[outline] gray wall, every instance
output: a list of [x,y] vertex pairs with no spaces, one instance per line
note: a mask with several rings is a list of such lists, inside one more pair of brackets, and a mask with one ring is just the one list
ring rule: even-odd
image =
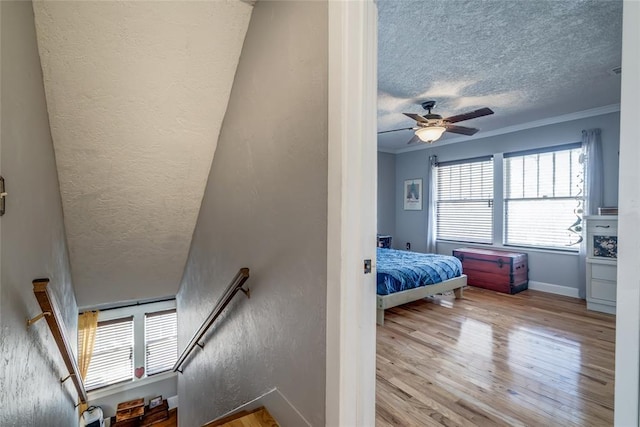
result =
[[324,425],[325,399],[327,257],[327,212],[328,10],[326,2],[257,2],[249,26],[234,84],[177,300],[179,317],[179,348],[183,348],[240,267],[251,268],[251,299],[237,295],[207,338],[204,351],[197,349],[178,379],[180,405],[179,422],[181,426],[195,426],[222,414],[277,387],[314,426]]
[[[582,129],[601,128],[602,134],[605,176],[605,206],[618,206],[618,182],[619,112],[609,114],[545,126],[502,135],[446,145],[433,144],[433,148],[396,155],[396,179],[395,196],[396,222],[394,240],[394,246],[399,249],[404,249],[406,242],[411,242],[413,251],[426,252],[427,211],[404,211],[402,205],[402,187],[404,179],[423,178],[424,188],[428,188],[428,178],[426,174],[426,167],[429,155],[437,155],[439,161],[443,161],[470,158],[491,154],[509,152],[533,148],[565,144],[580,141]],[[529,254],[530,280],[575,288],[579,287],[578,260],[576,255],[525,250]],[[438,242],[437,251],[449,255],[454,248],[470,245]],[[379,199],[378,204],[386,203]]]
[[377,209],[378,215],[377,233],[381,234],[394,236],[395,232],[395,187],[396,183],[395,158],[394,154],[378,152],[378,202],[379,200]]
[[0,3],[1,12],[1,61],[2,65],[1,94],[1,172],[7,181],[7,213],[2,217],[1,294],[0,320],[1,326],[0,351],[2,363],[0,370],[0,426],[72,426],[78,424],[74,405],[78,399],[70,380],[61,386],[59,379],[66,375],[64,364],[46,323],[43,319],[27,330],[24,320],[41,312],[32,291],[32,279],[46,277],[51,279],[50,289],[58,303],[71,345],[76,347],[77,309],[71,281],[54,153],[50,134],[37,46],[31,2],[4,2]]

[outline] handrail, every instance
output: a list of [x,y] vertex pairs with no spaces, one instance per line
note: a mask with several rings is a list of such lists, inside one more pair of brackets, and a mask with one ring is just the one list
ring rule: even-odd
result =
[[81,402],[76,405],[77,406],[81,403],[86,403],[88,398],[79,369],[66,336],[62,321],[48,290],[49,279],[33,279],[33,291],[38,302],[43,312],[32,319],[27,319],[27,328],[41,318],[45,317],[54,339],[59,349],[67,369],[69,373],[67,377],[59,379],[62,383],[71,377]]
[[249,277],[249,268],[241,268],[231,282],[220,299],[218,301],[210,314],[201,325],[179,357],[173,368],[173,372],[183,372],[180,368],[192,351],[197,346],[203,349],[204,345],[199,342],[226,307],[238,291],[242,291],[249,299],[250,293],[249,289],[241,288]]

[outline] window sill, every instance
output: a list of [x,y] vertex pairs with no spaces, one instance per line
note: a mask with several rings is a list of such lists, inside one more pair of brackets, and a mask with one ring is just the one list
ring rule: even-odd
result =
[[541,253],[566,255],[571,256],[578,256],[580,251],[557,249],[537,248],[524,246],[506,245],[502,245],[498,248],[505,250],[519,251],[528,252],[536,252]]
[[170,371],[151,376],[122,383],[116,384],[95,390],[87,393],[89,401],[99,399],[133,389],[158,382],[176,377],[177,373]]
[[473,243],[452,241],[448,240],[437,240],[435,244],[441,244],[460,245],[460,247],[473,247],[485,249],[491,249],[515,252],[525,252],[542,253],[558,255],[579,256],[579,251],[571,251],[558,249],[558,250],[551,249],[535,248],[523,246],[500,245],[492,244]]

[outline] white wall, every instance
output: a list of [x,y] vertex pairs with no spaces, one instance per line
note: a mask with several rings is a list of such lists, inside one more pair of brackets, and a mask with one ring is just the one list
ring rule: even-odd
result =
[[[405,179],[422,178],[426,189],[428,182],[426,167],[429,155],[438,155],[438,161],[445,161],[477,157],[491,154],[502,153],[577,142],[581,140],[582,129],[600,128],[602,132],[605,178],[605,206],[618,206],[618,155],[620,135],[619,112],[604,115],[555,124],[502,135],[446,145],[434,144],[430,149],[408,152],[396,155],[395,215],[396,219],[394,242],[394,247],[404,249],[406,242],[411,242],[412,251],[426,252],[427,211],[404,211],[402,205],[402,186]],[[518,249],[529,254],[530,281],[567,287],[561,291],[576,297],[579,285],[578,264],[578,257],[574,254]],[[458,243],[438,242],[437,252],[450,255],[453,249],[463,246],[474,246]],[[497,186],[502,187],[501,174],[495,174],[498,178]],[[378,203],[391,203],[380,199]]]
[[2,66],[1,89],[1,130],[2,150],[0,170],[7,182],[7,212],[0,220],[2,224],[1,287],[0,322],[1,326],[0,349],[2,364],[0,371],[0,426],[72,426],[77,424],[75,405],[78,399],[70,380],[61,385],[59,379],[67,375],[62,359],[46,323],[43,319],[27,330],[24,320],[41,312],[32,291],[32,279],[47,277],[51,279],[50,288],[60,310],[70,342],[75,351],[77,330],[77,308],[71,281],[54,153],[49,129],[40,64],[36,44],[32,3],[27,1],[13,2],[2,1],[0,5],[1,15],[1,60]]
[[396,182],[395,173],[395,154],[378,152],[377,172],[378,180],[378,193],[377,216],[378,220],[377,227],[377,233],[394,236],[395,232],[395,217],[396,213],[395,202],[395,188]]
[[193,239],[178,297],[179,349],[184,347],[240,267],[250,267],[251,277],[246,284],[252,289],[249,300],[241,294],[234,299],[205,341],[204,352],[197,348],[177,380],[180,400],[179,423],[184,426],[200,425],[276,387],[312,425],[324,425],[325,392],[327,267],[327,110],[327,78],[328,14],[326,2],[257,2],[250,23]]

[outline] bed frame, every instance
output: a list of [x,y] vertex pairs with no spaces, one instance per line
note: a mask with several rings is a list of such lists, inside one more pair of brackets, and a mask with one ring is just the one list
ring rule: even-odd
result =
[[377,295],[377,324],[384,325],[384,310],[393,307],[404,304],[447,291],[454,291],[456,300],[462,298],[462,288],[467,285],[467,276],[463,274],[461,276],[450,279],[437,284],[424,286],[394,293],[386,295]]

